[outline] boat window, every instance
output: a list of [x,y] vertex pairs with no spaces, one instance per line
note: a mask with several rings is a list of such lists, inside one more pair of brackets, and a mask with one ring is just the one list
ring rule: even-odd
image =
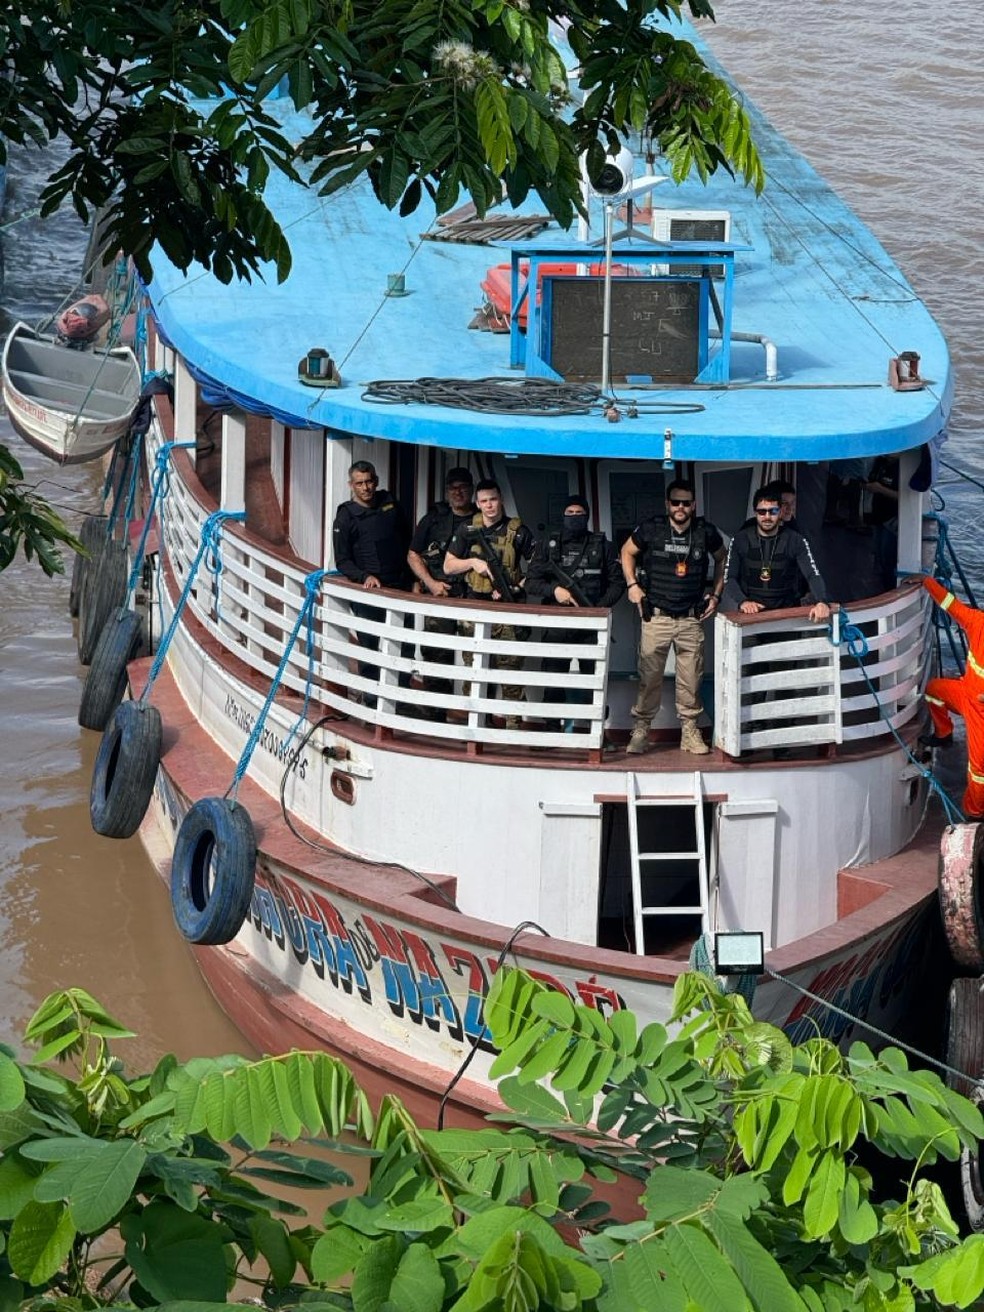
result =
[[702,512],[705,518],[730,537],[737,531],[748,518],[750,498],[754,490],[752,486],[753,470],[751,466],[706,472],[704,476],[704,499]]
[[621,547],[632,530],[645,518],[664,513],[665,486],[663,473],[633,468],[610,471],[608,478],[608,491],[610,500],[608,530],[617,547]]
[[496,460],[496,475],[502,484],[506,510],[511,514],[517,514],[523,522],[535,530],[540,525],[547,526],[560,524],[565,502],[572,493],[578,491],[574,467],[570,462],[558,460],[549,464],[520,464],[516,461],[501,461]]

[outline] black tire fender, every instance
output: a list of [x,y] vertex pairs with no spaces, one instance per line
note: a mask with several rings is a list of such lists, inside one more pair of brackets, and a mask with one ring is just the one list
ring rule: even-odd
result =
[[94,832],[107,837],[126,838],[136,832],[149,806],[161,757],[162,741],[162,723],[158,709],[142,702],[126,701],[117,707],[105,731],[96,757],[90,794],[90,816]]
[[86,516],[77,535],[88,555],[75,554],[73,563],[69,599],[69,611],[72,619],[78,616],[81,593],[86,576],[94,566],[107,541],[106,532],[107,521],[98,515]]
[[113,613],[122,608],[126,600],[129,569],[126,544],[113,541],[107,543],[93,569],[87,574],[80,594],[77,643],[80,663],[86,666],[90,663],[103,629]]
[[[946,1020],[945,1062],[950,1069],[945,1075],[948,1086],[980,1105],[984,1102],[984,1091],[976,1081],[984,1074],[984,978],[961,977],[953,980],[949,993]],[[984,1230],[984,1183],[979,1146],[973,1150],[961,1150],[960,1167],[962,1199],[971,1229],[977,1232]],[[964,1072],[964,1077],[953,1072]]]
[[201,945],[217,945],[229,942],[238,934],[248,915],[253,893],[257,850],[254,828],[249,814],[241,804],[221,798],[204,798],[193,805],[185,815],[177,834],[171,869],[171,899],[174,918],[179,930],[189,942]]
[[975,975],[984,973],[984,910],[982,906],[982,881],[984,877],[984,824],[957,824],[946,827],[941,842],[938,875],[939,898],[943,926],[953,960],[960,968]]
[[78,715],[78,722],[84,728],[103,731],[122,700],[126,689],[128,663],[136,654],[140,646],[142,634],[142,617],[134,611],[122,610],[111,615],[103,630],[95,650],[83,690]]

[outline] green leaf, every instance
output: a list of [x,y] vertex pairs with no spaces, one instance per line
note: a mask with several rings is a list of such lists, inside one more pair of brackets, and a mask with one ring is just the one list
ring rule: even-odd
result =
[[523,1117],[553,1124],[562,1124],[568,1121],[567,1111],[563,1103],[540,1084],[530,1085],[520,1083],[518,1077],[510,1077],[498,1082],[497,1091],[505,1105]]
[[911,1280],[917,1288],[931,1292],[943,1304],[965,1308],[976,1302],[984,1291],[984,1235],[974,1235],[967,1239],[958,1247],[932,1257],[912,1270]]
[[264,1214],[259,1214],[249,1219],[249,1231],[268,1265],[275,1284],[280,1287],[288,1285],[293,1279],[297,1264],[296,1258],[291,1248],[288,1232],[283,1224]]
[[702,1171],[690,1171],[667,1165],[657,1165],[650,1173],[642,1200],[647,1216],[652,1223],[660,1226],[676,1218],[688,1215],[705,1207],[719,1192],[722,1183],[715,1177]]
[[344,1225],[334,1225],[316,1241],[311,1254],[311,1267],[313,1279],[319,1283],[332,1284],[353,1270],[368,1246],[370,1241],[368,1237]]
[[40,1176],[35,1189],[35,1197],[42,1202],[63,1199],[67,1201],[77,1228],[84,1234],[94,1233],[106,1226],[128,1201],[147,1156],[145,1149],[133,1139],[98,1143],[95,1151],[57,1164]]
[[745,1293],[740,1282],[717,1248],[701,1230],[690,1224],[681,1224],[665,1231],[664,1241],[674,1267],[689,1295],[700,1307],[738,1310],[745,1306]]
[[361,1256],[356,1266],[352,1283],[352,1296],[355,1312],[378,1312],[390,1301],[390,1292],[406,1247],[401,1238],[392,1235],[375,1241]]
[[12,1112],[23,1103],[25,1095],[25,1088],[24,1081],[17,1063],[5,1054],[0,1053],[0,1112]]
[[401,1205],[389,1206],[379,1221],[380,1228],[386,1231],[394,1231],[423,1233],[445,1228],[452,1228],[454,1217],[451,1205],[441,1197],[420,1198]]
[[404,1253],[392,1282],[388,1297],[391,1304],[397,1309],[411,1309],[415,1312],[440,1312],[445,1304],[445,1282],[440,1266],[430,1249],[421,1243],[414,1243]]
[[808,1188],[803,1208],[803,1218],[807,1234],[813,1238],[823,1238],[837,1222],[841,1194],[844,1187],[846,1170],[843,1158],[832,1150],[821,1153]]
[[10,1220],[17,1215],[26,1202],[33,1198],[35,1185],[40,1169],[29,1162],[25,1163],[17,1156],[7,1153],[0,1161],[0,1220]]
[[152,1203],[140,1214],[127,1213],[119,1226],[125,1242],[126,1258],[141,1286],[160,1302],[178,1299],[204,1299],[216,1302],[224,1302],[226,1291],[226,1266],[224,1248],[224,1233],[221,1227],[197,1215],[190,1215],[169,1202],[159,1200]]
[[731,1215],[719,1211],[709,1214],[705,1223],[744,1286],[759,1308],[766,1312],[804,1312],[804,1304],[774,1256],[754,1237],[742,1222]]
[[29,1201],[13,1221],[7,1246],[7,1256],[14,1274],[33,1286],[45,1285],[61,1268],[67,1258],[76,1237],[76,1230],[67,1207],[60,1203],[44,1203]]
[[660,1240],[650,1240],[645,1243],[636,1243],[625,1250],[624,1262],[611,1264],[609,1276],[617,1276],[611,1285],[615,1300],[611,1312],[642,1312],[649,1309],[658,1309],[662,1312],[686,1312],[693,1306],[683,1285],[675,1271],[666,1244]]

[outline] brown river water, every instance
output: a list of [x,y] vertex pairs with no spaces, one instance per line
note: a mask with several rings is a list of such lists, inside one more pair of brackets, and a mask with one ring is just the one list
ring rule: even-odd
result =
[[[977,52],[984,48],[984,8],[965,0],[943,7],[906,1],[863,8],[843,0],[804,0],[783,7],[761,0],[722,0],[711,45],[738,81],[876,232],[938,318],[949,340],[957,371],[957,398],[944,459],[977,479],[984,479],[984,454],[978,440],[984,424],[984,247],[978,229],[984,206],[984,172],[979,131],[984,104]],[[0,1040],[16,1041],[26,1019],[49,990],[75,984],[89,990],[140,1035],[123,1053],[131,1070],[146,1068],[165,1050],[182,1056],[249,1050],[212,1001],[171,921],[167,893],[135,839],[119,843],[94,836],[88,821],[88,792],[97,738],[75,722],[83,676],[76,660],[66,579],[45,580],[37,568],[19,561],[0,576]],[[83,259],[84,236],[74,218],[11,221],[31,210],[42,169],[37,158],[13,157],[3,238],[8,280],[0,305],[0,328],[19,317],[34,321],[70,299]],[[95,507],[101,479],[92,467],[61,471],[19,443],[0,416],[0,439],[9,441],[32,479],[69,520]],[[974,583],[984,582],[984,550],[976,531],[982,511],[981,490],[945,471],[943,491],[955,541]]]

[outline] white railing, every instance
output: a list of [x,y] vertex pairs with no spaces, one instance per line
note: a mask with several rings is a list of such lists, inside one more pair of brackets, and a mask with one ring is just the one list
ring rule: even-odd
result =
[[[306,624],[288,655],[280,686],[303,695],[309,687],[315,703],[372,726],[465,743],[600,749],[603,739],[610,630],[610,613],[444,600],[387,590],[369,591],[336,576],[322,580],[313,619],[313,649],[309,657]],[[305,574],[280,556],[257,547],[228,522],[223,527],[217,561],[206,557],[195,577],[186,603],[203,627],[263,679],[274,680],[305,597]],[[180,477],[174,477],[162,516],[163,539],[177,585],[184,588],[198,550],[206,512]],[[589,636],[577,645],[548,640],[551,633],[575,631]],[[542,661],[564,661],[569,667],[559,671],[539,668]],[[519,668],[500,668],[501,660],[517,660]],[[503,684],[519,693],[508,700],[503,696]],[[569,700],[542,700],[552,692]],[[509,728],[505,720],[526,722]],[[582,661],[594,667],[581,672]]]
[[721,615],[716,618],[715,744],[732,756],[761,748],[835,744],[888,736],[916,715],[929,667],[931,608],[923,588],[909,585],[877,599],[850,604],[848,631],[842,613],[835,609],[830,625],[810,623],[806,609],[754,615]]

